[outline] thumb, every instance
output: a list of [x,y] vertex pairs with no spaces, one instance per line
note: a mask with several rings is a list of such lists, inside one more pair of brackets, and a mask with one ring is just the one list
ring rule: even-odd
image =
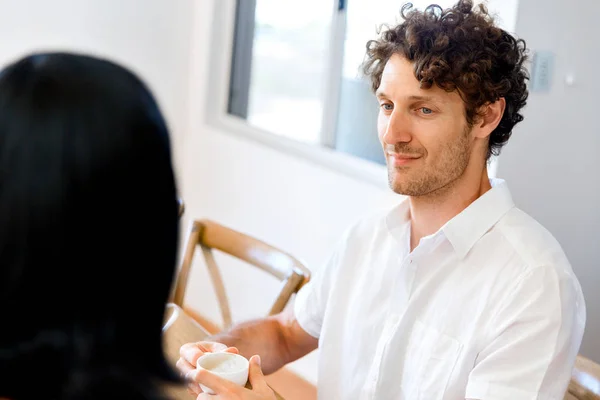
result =
[[264,376],[261,367],[261,361],[260,356],[256,355],[250,359],[249,374],[249,380],[252,387],[254,391],[260,392],[264,392],[268,387]]
[[239,354],[239,349],[238,349],[235,347],[229,347],[223,351],[225,352],[237,354]]

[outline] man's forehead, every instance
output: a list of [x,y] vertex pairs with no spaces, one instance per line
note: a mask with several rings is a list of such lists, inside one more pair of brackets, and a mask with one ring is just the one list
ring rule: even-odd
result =
[[426,89],[422,88],[420,83],[415,77],[413,72],[409,71],[408,73],[396,72],[382,75],[379,87],[376,91],[376,95],[379,97],[395,97],[400,95],[404,97],[439,97],[440,93],[433,87]]
[[394,55],[387,62],[382,73],[380,86],[386,86],[386,84],[397,86],[397,85],[419,87],[420,83],[415,76],[414,67],[413,63],[398,55]]
[[384,67],[383,74],[393,74],[398,73],[399,70],[410,70],[414,71],[414,63],[402,55],[395,53],[388,59]]
[[401,55],[395,54],[388,60],[382,74],[379,87],[376,91],[376,96],[381,97],[396,97],[400,96],[413,99],[448,101],[448,97],[452,97],[452,92],[448,92],[434,85],[428,88],[421,88],[421,82],[415,77],[414,64]]

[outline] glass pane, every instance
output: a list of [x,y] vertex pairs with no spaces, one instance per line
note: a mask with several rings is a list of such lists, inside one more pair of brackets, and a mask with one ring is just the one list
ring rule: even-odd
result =
[[[319,0],[256,0],[255,15],[238,16],[238,25],[240,18],[247,17],[254,25],[254,32],[251,57],[247,62],[251,72],[249,80],[246,84],[247,109],[244,115],[250,124],[259,128],[300,141],[315,144],[320,143],[325,79],[327,64],[327,56],[333,7],[331,1]],[[243,39],[238,36],[236,46],[244,46]],[[232,114],[241,115],[233,110],[229,109]]]

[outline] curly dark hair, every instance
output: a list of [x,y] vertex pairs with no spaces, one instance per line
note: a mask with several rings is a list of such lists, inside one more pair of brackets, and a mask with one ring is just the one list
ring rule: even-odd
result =
[[387,62],[393,54],[399,54],[414,63],[415,75],[425,90],[434,84],[449,92],[457,90],[464,102],[467,123],[472,126],[480,115],[482,106],[504,98],[506,102],[505,112],[499,124],[489,137],[488,158],[492,155],[497,155],[510,138],[514,126],[524,118],[519,112],[526,103],[528,96],[526,81],[530,78],[524,66],[528,51],[524,41],[513,36],[495,25],[495,21],[484,5],[474,6],[472,0],[460,0],[452,8],[444,9],[437,5],[431,5],[422,11],[413,8],[411,3],[404,4],[401,9],[402,23],[396,26],[383,26],[378,39],[367,42],[367,53],[362,68],[364,74],[370,78],[374,92],[379,88],[383,71]]

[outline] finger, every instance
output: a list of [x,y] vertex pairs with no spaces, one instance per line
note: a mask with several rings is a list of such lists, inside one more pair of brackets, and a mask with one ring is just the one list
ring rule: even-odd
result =
[[201,341],[201,342],[196,343],[202,350],[203,348],[203,352],[221,352],[226,350],[227,346],[224,344],[216,342]]
[[187,343],[182,345],[180,349],[180,357],[186,361],[193,366],[195,365],[198,358],[208,351],[202,344],[198,343]]
[[212,395],[204,393],[200,393],[196,398],[196,400],[216,400],[221,399],[221,396],[216,395]]
[[217,395],[225,393],[236,393],[240,391],[241,387],[230,381],[224,379],[208,371],[203,369],[199,369],[195,374],[194,381],[207,387],[213,390]]
[[198,396],[199,394],[203,393],[199,385],[190,383],[190,384],[187,385],[187,389],[188,393],[194,396]]
[[184,344],[180,349],[180,356],[192,365],[196,365],[197,359],[203,355],[207,353],[214,352],[221,352],[227,350],[227,346],[223,344],[215,342],[211,342],[201,341],[202,342],[190,343]]
[[180,357],[176,363],[176,367],[180,374],[185,377],[189,374],[195,370],[195,367],[187,362],[185,359],[181,358]]
[[221,396],[217,395],[213,395],[204,393],[200,393],[196,398],[196,400],[216,400],[221,399]]
[[235,347],[230,347],[226,349],[225,352],[236,354],[239,354],[239,350]]
[[176,364],[177,369],[179,370],[181,375],[187,383],[187,388],[189,393],[195,396],[202,392],[202,391],[199,385],[191,379],[195,374],[195,369],[186,361],[180,358]]
[[254,391],[261,393],[265,393],[268,389],[270,391],[261,368],[261,361],[260,356],[256,355],[250,359],[249,373],[249,377],[250,383]]

